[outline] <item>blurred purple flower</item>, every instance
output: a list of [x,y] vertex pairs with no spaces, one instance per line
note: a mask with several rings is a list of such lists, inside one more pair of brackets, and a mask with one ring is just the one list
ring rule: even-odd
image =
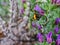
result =
[[36,27],[36,23],[34,22],[32,22],[32,26],[35,27]]
[[55,23],[56,25],[60,23],[60,18],[56,18]]
[[20,11],[21,14],[24,14],[24,8],[21,8]]
[[27,0],[22,0],[22,3],[25,3],[26,1]]
[[46,38],[48,43],[52,43],[52,32],[48,32],[50,33],[46,34]]
[[60,34],[58,34],[56,42],[56,45],[60,45]]
[[59,29],[57,25],[54,29],[54,32],[57,33],[58,33]]
[[52,4],[60,5],[60,0],[52,0]]
[[60,0],[57,0],[56,3],[58,5],[60,5]]
[[43,26],[39,25],[37,26],[40,31],[42,28],[42,27]]
[[56,0],[51,0],[52,4],[56,4]]
[[43,11],[37,4],[34,8],[35,11],[39,12],[39,14],[44,15],[45,11],[44,13],[44,9]]
[[39,42],[43,42],[44,40],[43,35],[40,33],[38,33],[37,36]]

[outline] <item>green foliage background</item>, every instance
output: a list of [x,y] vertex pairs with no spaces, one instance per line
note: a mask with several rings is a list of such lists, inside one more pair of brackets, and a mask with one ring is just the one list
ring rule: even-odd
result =
[[60,6],[58,6],[51,4],[51,0],[47,0],[47,2],[41,2],[41,0],[38,0],[38,3],[35,2],[37,1],[33,0],[34,1],[31,0],[31,7],[30,16],[31,16],[30,19],[32,19],[34,14],[34,13],[33,9],[35,5],[38,4],[42,9],[46,10],[45,16],[42,17],[42,19],[41,17],[39,21],[36,22],[39,22],[41,24],[46,22],[44,17],[46,16],[48,20],[48,23],[43,27],[44,33],[48,33],[49,31],[53,31],[54,33],[54,29],[55,25],[54,26],[55,19],[60,17]]
[[[60,6],[53,5],[51,4],[51,0],[47,0],[47,2],[41,2],[41,0],[38,0],[38,3],[36,3],[36,0],[30,0],[30,3],[31,3],[31,7],[30,7],[30,18],[29,18],[30,20],[29,20],[31,22],[33,18],[33,15],[34,15],[34,10],[33,9],[36,4],[38,4],[42,9],[46,10],[45,16],[47,17],[48,20],[48,23],[45,26],[43,26],[43,29],[45,34],[48,33],[49,31],[52,31],[54,33],[54,27],[56,26],[54,24],[56,18],[58,17],[60,18]],[[4,20],[7,21],[6,17],[8,16],[8,13],[9,13],[9,0],[0,0],[0,15]],[[42,25],[42,23],[45,23],[46,21],[45,21],[45,17],[43,17],[39,21],[36,22],[39,22]],[[42,43],[42,44],[37,43],[35,45],[48,45],[46,42]],[[19,8],[21,4],[21,0],[18,0]],[[52,45],[54,45],[55,43],[52,43]],[[37,30],[38,31],[38,30]],[[50,44],[49,45],[50,45]]]
[[9,0],[0,0],[0,16],[6,21],[7,21],[6,17],[8,17],[9,9]]
[[[40,2],[43,0],[38,0],[37,4],[36,1],[37,0],[31,0],[31,4],[30,17],[30,21],[32,22],[33,17],[34,13],[34,9],[33,11],[35,5],[38,4],[41,8],[45,10],[45,16],[41,17],[39,20],[35,20],[33,21],[37,22],[43,26],[43,28],[42,29],[44,34],[46,34],[51,31],[53,32],[53,39],[57,40],[56,39],[56,35],[54,33],[54,28],[56,25],[54,23],[56,18],[60,18],[60,6],[59,6],[52,4],[51,5],[51,0],[47,0],[47,2]],[[55,42],[52,42],[52,44],[48,44],[45,40],[43,43],[37,43],[34,45],[55,45]],[[45,20],[47,16],[48,22],[47,21],[46,25],[42,25],[46,22]],[[37,28],[36,32],[38,33],[39,31]],[[60,34],[60,33],[59,32],[59,34]],[[44,36],[44,38],[45,38],[45,37]]]

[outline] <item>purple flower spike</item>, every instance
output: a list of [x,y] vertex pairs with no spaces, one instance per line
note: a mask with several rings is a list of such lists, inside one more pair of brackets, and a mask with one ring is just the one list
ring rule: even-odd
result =
[[58,33],[59,29],[57,25],[54,29],[54,32],[57,33]]
[[56,4],[60,5],[60,0],[57,0],[56,3]]
[[40,33],[37,34],[38,41],[42,43],[44,40],[43,35]]
[[44,15],[45,12],[41,9],[39,13],[42,15]]
[[24,14],[24,8],[21,8],[20,11],[21,14]]
[[26,1],[27,0],[22,0],[22,3],[25,3]]
[[41,30],[42,28],[42,26],[40,25],[38,25],[38,29]]
[[60,18],[56,18],[55,23],[56,25],[60,23]]
[[52,32],[49,32],[46,36],[47,41],[48,43],[52,43]]
[[56,45],[60,45],[60,34],[58,34],[56,42]]
[[52,2],[51,0],[52,4],[60,5],[60,0],[52,0]]
[[34,8],[34,10],[38,11],[38,13],[41,9],[37,4]]
[[45,11],[44,13],[44,9],[43,11],[37,4],[34,8],[35,11],[39,12],[39,14],[44,15]]
[[32,26],[35,27],[36,27],[36,23],[34,22],[32,22]]
[[56,0],[52,0],[52,2],[51,0],[52,4],[56,4]]

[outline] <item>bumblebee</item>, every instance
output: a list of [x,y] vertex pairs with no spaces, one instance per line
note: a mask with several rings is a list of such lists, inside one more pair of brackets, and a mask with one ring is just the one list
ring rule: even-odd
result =
[[34,14],[33,18],[34,20],[38,20],[42,17],[38,14]]
[[34,12],[34,17],[33,15],[34,20],[38,20],[43,16],[45,15],[42,15],[42,13],[47,12],[46,11],[45,9],[44,12],[42,10],[41,14],[39,12],[35,11]]
[[33,17],[34,19],[35,21],[37,19],[37,15],[35,13]]

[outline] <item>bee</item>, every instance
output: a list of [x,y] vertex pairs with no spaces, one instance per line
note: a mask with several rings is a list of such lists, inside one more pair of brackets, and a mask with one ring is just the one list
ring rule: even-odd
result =
[[35,13],[33,17],[34,19],[35,21],[37,19],[37,15]]
[[35,20],[38,20],[42,17],[40,15],[35,13],[33,16],[34,21]]
[[34,20],[39,20],[43,15],[44,17],[44,13],[47,11],[42,9],[40,13],[36,11],[34,11],[34,17],[33,15]]

